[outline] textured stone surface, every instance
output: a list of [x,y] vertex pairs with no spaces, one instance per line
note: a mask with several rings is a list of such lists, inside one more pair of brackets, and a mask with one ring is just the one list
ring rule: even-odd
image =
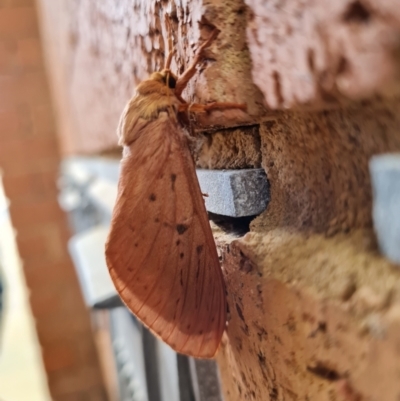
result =
[[254,229],[263,230],[281,226],[296,230],[325,232],[329,237],[338,232],[346,232],[356,227],[372,227],[371,208],[371,185],[367,161],[375,154],[400,150],[400,103],[394,101],[390,103],[371,102],[355,105],[346,109],[332,110],[320,112],[291,112],[283,113],[275,120],[261,124],[260,131],[262,154],[262,165],[266,171],[271,187],[271,201],[267,210],[253,223]]
[[197,174],[202,192],[206,194],[205,203],[207,211],[224,216],[237,217],[251,216],[258,215],[266,209],[269,199],[269,190],[267,178],[263,169],[242,169],[238,170],[197,170]]
[[253,64],[253,73],[254,81],[263,92],[268,106],[274,109],[298,107],[326,107],[342,103],[349,99],[371,98],[377,95],[388,96],[399,94],[400,86],[400,10],[396,0],[321,0],[317,1],[311,0],[245,0],[251,10],[250,20],[247,33]]
[[279,112],[275,117],[271,116],[257,128],[246,128],[208,134],[199,151],[198,162],[202,167],[213,168],[235,168],[258,167],[259,162],[265,170],[271,187],[271,200],[267,210],[251,223],[253,230],[263,231],[282,226],[295,230],[325,232],[329,237],[338,232],[345,232],[355,227],[371,227],[372,221],[371,209],[372,205],[372,196],[368,164],[369,159],[375,154],[400,151],[400,134],[399,101],[394,100],[390,102],[374,101],[352,104],[351,107],[315,112]]
[[383,254],[395,263],[400,264],[400,154],[391,154],[389,155],[375,156],[370,163],[370,167],[373,190],[373,211],[374,227],[377,234],[377,239]]
[[[378,255],[371,231],[358,231],[328,239],[321,235],[288,234],[285,229],[275,229],[266,234],[249,233],[243,239],[232,241],[223,234],[217,237],[227,284],[230,315],[226,337],[218,358],[224,383],[226,399],[230,401],[261,400],[376,401],[396,401],[400,394],[398,374],[400,367],[399,341],[398,331],[400,327],[399,272]],[[346,397],[353,393],[355,398]]]
[[257,126],[229,128],[212,132],[204,132],[199,136],[197,156],[197,165],[202,168],[222,169],[227,168],[234,169],[261,168],[261,140],[259,132],[259,126]]

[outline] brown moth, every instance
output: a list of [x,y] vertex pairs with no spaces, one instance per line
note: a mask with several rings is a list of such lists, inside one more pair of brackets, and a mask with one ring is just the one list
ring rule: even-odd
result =
[[[178,79],[170,70],[173,51],[168,54],[163,71],[153,73],[149,78],[138,85],[135,96],[129,101],[122,114],[118,128],[119,142],[123,147],[117,198],[113,213],[110,232],[106,245],[106,258],[111,277],[122,300],[144,325],[178,352],[196,357],[207,358],[213,357],[218,349],[226,324],[226,313],[227,307],[224,281],[202,194],[197,180],[194,162],[188,146],[188,138],[180,124],[179,113],[204,112],[214,109],[240,108],[245,110],[245,106],[232,103],[188,104],[180,95],[195,73],[197,64],[202,60],[204,50],[219,33],[215,30],[199,48],[190,67]],[[171,50],[172,39],[169,33],[169,45]]]

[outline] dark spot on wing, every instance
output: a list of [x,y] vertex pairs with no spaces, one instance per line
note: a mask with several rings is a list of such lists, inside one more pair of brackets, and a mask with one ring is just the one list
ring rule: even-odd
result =
[[199,333],[201,336],[203,334],[203,330],[200,330]]
[[198,279],[200,271],[200,261],[198,261],[196,273],[196,279]]
[[180,240],[178,239],[176,242],[177,247],[180,243]]
[[202,251],[203,249],[203,245],[199,245],[199,247],[198,245],[196,249],[197,251],[198,256]]
[[184,255],[184,253],[180,253],[180,258],[183,259]]
[[177,226],[176,224],[176,229],[179,235],[181,235],[185,232],[186,232],[189,227],[186,225],[182,224],[178,224]]
[[186,327],[187,329],[188,330],[189,330],[191,326],[189,323]]
[[158,217],[157,218],[156,217],[154,221],[157,223],[160,221]]
[[138,243],[135,243],[134,246],[137,247],[138,247]]
[[156,200],[156,195],[153,193],[151,193],[149,197],[149,200],[153,202]]
[[171,174],[171,187],[172,191],[175,191],[175,182],[177,177],[176,174]]

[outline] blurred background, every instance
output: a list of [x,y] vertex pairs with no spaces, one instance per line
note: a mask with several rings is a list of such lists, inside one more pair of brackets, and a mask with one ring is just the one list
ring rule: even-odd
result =
[[[61,156],[54,116],[54,108],[51,100],[39,25],[39,6],[33,1],[0,1],[0,164],[5,193],[1,190],[0,249],[3,292],[0,369],[0,399],[7,401],[19,400],[82,399],[104,400],[106,395],[90,319],[89,309],[85,306],[74,268],[67,249],[67,242],[71,234],[66,216],[59,208],[57,182],[60,171]],[[17,238],[19,253],[14,239]],[[13,229],[10,223],[11,214]]]
[[0,326],[1,330],[0,385],[0,397],[4,400],[25,400],[30,399],[38,401],[51,399],[48,388],[34,321],[30,307],[28,293],[22,268],[15,242],[15,234],[10,221],[6,199],[1,189],[0,194],[1,215],[0,222],[1,275],[2,294],[1,308],[1,321]]

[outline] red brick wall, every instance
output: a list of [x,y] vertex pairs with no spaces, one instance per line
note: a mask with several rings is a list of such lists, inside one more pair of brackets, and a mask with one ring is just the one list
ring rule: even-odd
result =
[[3,171],[3,180],[6,194],[10,201],[10,212],[17,235],[17,241],[30,294],[30,301],[35,320],[51,393],[54,400],[106,400],[91,328],[89,314],[84,305],[73,266],[68,254],[66,244],[69,234],[65,216],[58,206],[56,182],[60,160],[51,104],[44,67],[35,6],[33,0],[0,0],[0,167]]

